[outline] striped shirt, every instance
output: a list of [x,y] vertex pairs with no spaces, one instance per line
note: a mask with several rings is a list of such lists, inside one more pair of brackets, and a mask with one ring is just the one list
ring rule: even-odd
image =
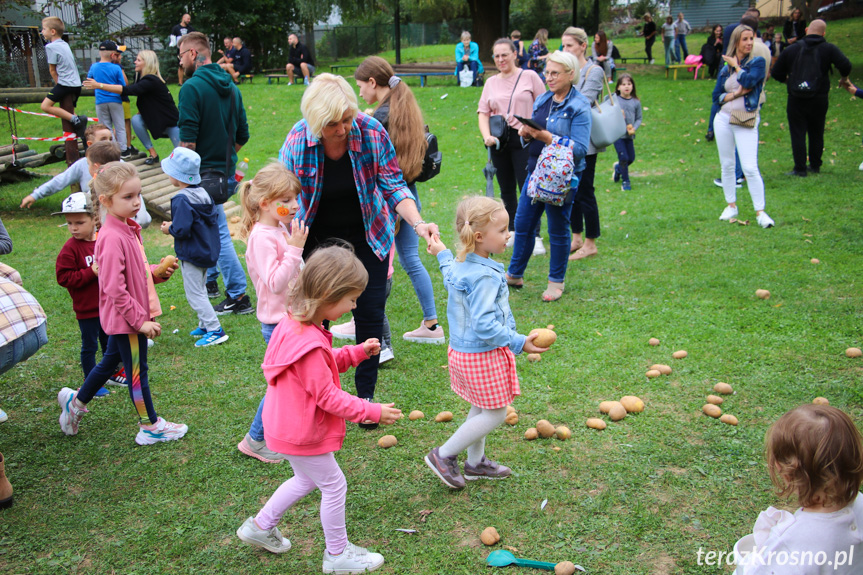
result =
[[[359,112],[348,137],[348,148],[361,207],[366,239],[369,245],[381,261],[387,258],[392,248],[396,218],[395,206],[402,201],[413,197],[406,184],[397,162],[394,148],[388,135],[378,120]],[[324,145],[322,141],[311,133],[305,120],[301,120],[293,128],[288,135],[279,155],[279,160],[299,178],[302,188],[299,198],[299,209],[296,217],[311,226],[317,212],[323,186]]]
[[44,323],[46,319],[46,314],[36,299],[20,285],[21,281],[20,276],[16,270],[4,264],[0,264],[0,346],[5,345]]

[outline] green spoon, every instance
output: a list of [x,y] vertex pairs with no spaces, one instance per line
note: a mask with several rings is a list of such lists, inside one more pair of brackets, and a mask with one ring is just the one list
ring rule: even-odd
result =
[[528,567],[552,571],[556,568],[554,563],[544,562],[526,559],[516,558],[511,552],[504,550],[495,550],[488,555],[487,562],[488,566],[501,567],[513,565],[524,567]]

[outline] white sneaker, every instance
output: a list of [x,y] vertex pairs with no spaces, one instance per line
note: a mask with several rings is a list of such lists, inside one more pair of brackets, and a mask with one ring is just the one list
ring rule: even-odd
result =
[[381,350],[379,356],[379,364],[382,364],[391,360],[394,359],[394,354],[393,349],[390,347]]
[[858,169],[861,171],[863,171],[863,163],[862,161]]
[[442,327],[438,324],[432,329],[428,328],[423,321],[418,329],[403,334],[403,340],[416,343],[437,344],[441,344],[445,343],[445,336]]
[[656,60],[652,59],[649,62],[649,64],[653,65],[655,61]]
[[291,541],[282,536],[278,528],[274,527],[268,530],[261,529],[254,521],[254,517],[249,517],[236,532],[238,537],[247,544],[265,549],[270,552],[278,554],[286,552],[291,549]]
[[727,221],[734,218],[738,215],[738,210],[736,207],[726,206],[719,218],[719,219],[723,221]]
[[535,237],[535,243],[534,248],[532,254],[533,256],[544,255],[546,254],[546,250],[543,244],[542,237]]
[[376,570],[384,564],[384,558],[381,554],[369,552],[367,549],[356,546],[349,542],[341,555],[333,557],[325,550],[323,557],[322,569],[324,573],[349,574],[359,574]]
[[78,392],[64,386],[58,394],[58,402],[61,408],[61,413],[59,419],[60,427],[64,434],[69,435],[77,435],[79,422],[88,411],[86,408],[80,408],[74,403]]
[[505,245],[506,248],[512,248],[514,244],[515,239],[515,235],[513,231],[510,231],[510,236]]
[[188,432],[188,425],[173,423],[165,420],[160,416],[155,424],[143,425],[139,424],[139,431],[136,436],[135,440],[138,445],[150,445],[158,442],[162,442],[180,439]]
[[4,410],[0,409],[0,423],[4,422],[8,420],[8,416]]
[[757,222],[761,227],[766,229],[774,226],[775,222],[763,211],[756,218]]
[[348,322],[330,327],[331,332],[336,339],[351,340],[355,340],[355,324],[353,318]]

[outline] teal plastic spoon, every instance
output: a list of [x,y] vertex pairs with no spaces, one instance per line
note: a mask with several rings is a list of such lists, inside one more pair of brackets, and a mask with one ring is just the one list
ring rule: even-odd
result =
[[504,550],[495,550],[488,555],[487,562],[488,566],[501,567],[515,565],[523,567],[528,567],[552,571],[556,568],[554,563],[544,562],[526,559],[516,558],[511,552]]

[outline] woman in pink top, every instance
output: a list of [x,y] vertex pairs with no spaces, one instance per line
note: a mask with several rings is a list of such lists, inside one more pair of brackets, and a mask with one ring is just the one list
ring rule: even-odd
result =
[[[244,212],[239,237],[248,241],[245,259],[257,296],[257,313],[265,343],[269,343],[271,335],[279,321],[287,315],[287,295],[302,266],[302,255],[308,232],[303,222],[293,219],[298,209],[297,197],[300,190],[300,183],[296,176],[279,162],[272,162],[260,170],[253,179],[243,182],[238,188]],[[262,417],[264,402],[263,397],[249,431],[237,447],[243,453],[266,463],[279,463],[284,459],[282,455],[268,449],[264,440],[264,431]],[[287,225],[292,227],[289,235]]]
[[[510,231],[514,230],[514,223],[518,202],[516,183],[520,194],[527,175],[528,149],[521,144],[518,133],[521,124],[514,116],[531,118],[535,100],[547,90],[539,76],[533,70],[523,70],[518,67],[516,50],[511,40],[502,37],[493,45],[493,57],[499,73],[486,81],[478,106],[478,124],[484,143],[490,150],[491,159],[495,168],[501,196],[509,216]],[[489,124],[492,115],[505,116],[508,127],[504,137],[499,140],[491,135]],[[543,245],[538,241],[538,248]]]
[[345,523],[346,481],[333,453],[341,448],[346,434],[345,418],[355,422],[370,421],[391,424],[400,419],[401,411],[388,404],[371,403],[341,390],[339,374],[380,352],[378,339],[368,339],[361,344],[332,349],[332,334],[321,326],[324,320],[333,321],[353,310],[368,281],[368,272],[351,250],[343,247],[332,246],[316,250],[309,258],[291,294],[291,312],[277,324],[262,365],[268,384],[264,415],[266,441],[269,448],[286,456],[295,475],[280,486],[256,517],[249,517],[237,531],[238,537],[246,543],[276,553],[284,553],[292,547],[290,541],[282,536],[277,526],[283,514],[301,499],[317,488],[321,490],[321,518],[326,544],[323,560],[323,573],[356,573],[375,570],[384,563],[384,557],[348,542]]
[[147,355],[147,338],[154,338],[161,334],[161,324],[151,320],[158,305],[157,297],[154,309],[147,283],[166,281],[178,266],[175,262],[158,278],[154,272],[158,266],[147,263],[140,233],[141,227],[132,219],[141,207],[141,182],[133,165],[119,162],[107,163],[92,181],[91,186],[107,211],[107,216],[99,232],[95,247],[95,257],[99,272],[99,315],[103,330],[109,336],[107,348],[100,363],[91,371],[78,391],[65,387],[57,394],[62,413],[59,419],[61,430],[67,435],[77,435],[80,419],[88,412],[86,405],[116,370],[121,360],[126,369],[129,391],[139,418],[139,429],[135,440],[140,446],[182,438],[188,430],[187,425],[168,422],[157,415],[152,403],[148,382]]

